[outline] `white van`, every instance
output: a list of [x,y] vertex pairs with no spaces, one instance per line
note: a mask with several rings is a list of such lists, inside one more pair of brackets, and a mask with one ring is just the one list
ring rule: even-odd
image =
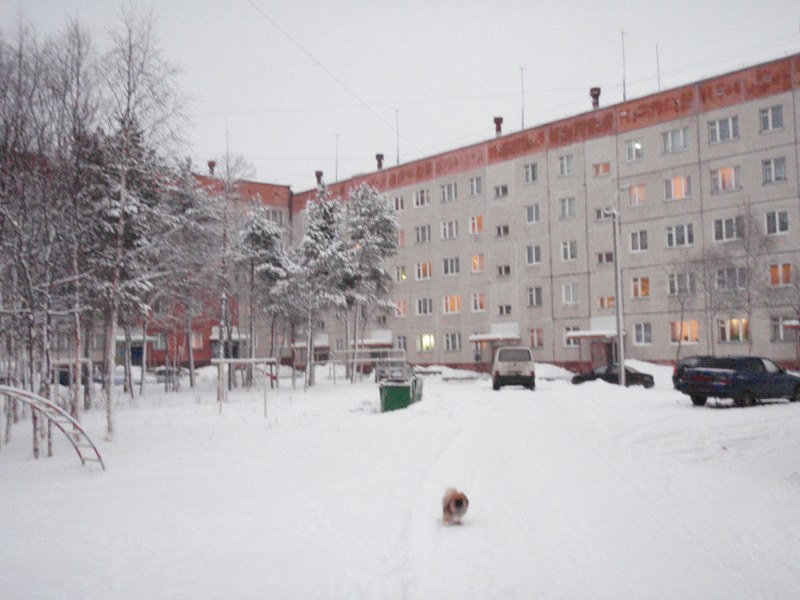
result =
[[506,346],[497,349],[494,357],[492,373],[493,390],[499,390],[502,385],[521,385],[530,389],[535,390],[535,367],[531,349],[523,346]]

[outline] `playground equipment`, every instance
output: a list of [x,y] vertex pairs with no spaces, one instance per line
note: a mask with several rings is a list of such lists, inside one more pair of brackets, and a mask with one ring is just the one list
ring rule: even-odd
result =
[[216,365],[218,370],[217,385],[217,400],[220,414],[222,411],[222,405],[226,398],[226,390],[224,373],[226,364],[229,368],[251,364],[255,366],[262,365],[264,367],[262,371],[265,379],[264,396],[264,417],[267,418],[267,388],[266,383],[268,379],[271,388],[273,384],[278,385],[278,364],[277,359],[270,357],[265,357],[261,358],[216,358],[211,360],[211,364]]
[[[89,462],[98,462],[104,471],[105,465],[97,448],[78,421],[54,403],[40,396],[21,389],[0,385],[0,395],[6,395],[26,404],[46,419],[48,423],[48,456],[52,456],[52,444],[51,429],[53,424],[63,433],[75,450],[84,466]],[[73,426],[70,430],[69,425]]]

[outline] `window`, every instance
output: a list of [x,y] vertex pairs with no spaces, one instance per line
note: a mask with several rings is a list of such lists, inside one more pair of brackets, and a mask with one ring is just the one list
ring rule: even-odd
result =
[[642,141],[638,139],[633,140],[628,140],[625,142],[626,154],[626,160],[629,162],[640,160],[644,157]]
[[739,171],[738,167],[725,167],[719,169],[711,170],[710,174],[711,178],[711,193],[721,193],[733,191],[740,187],[739,176]]
[[455,201],[457,198],[457,183],[449,183],[441,186],[441,199],[443,203],[448,202]]
[[414,206],[419,207],[426,206],[430,204],[430,197],[429,190],[425,189],[419,189],[414,194]]
[[461,350],[461,333],[445,333],[445,352],[456,352]]
[[574,197],[570,197],[566,198],[560,198],[560,215],[561,219],[567,219],[574,218],[576,213],[576,201]]
[[403,335],[398,335],[396,338],[396,345],[397,349],[407,350],[407,336]]
[[510,276],[511,272],[511,268],[510,265],[501,265],[497,267],[498,272],[498,276],[503,277]]
[[684,127],[675,129],[662,133],[662,150],[664,154],[668,154],[678,152],[685,150],[689,147],[689,131],[688,127]]
[[569,241],[561,242],[561,255],[562,261],[571,261],[577,259],[577,241],[573,240]]
[[483,230],[483,216],[479,215],[477,216],[470,217],[470,234],[480,234]]
[[739,130],[738,115],[730,117],[708,122],[709,136],[709,143],[713,144],[727,141],[739,138]]
[[730,241],[743,238],[744,232],[744,219],[741,215],[733,218],[715,219],[713,223],[714,229],[714,241],[719,242]]
[[398,245],[401,247],[405,246],[405,230],[403,229],[399,229],[398,232]]
[[538,245],[528,245],[526,251],[527,249],[527,265],[541,264],[541,247]]
[[632,298],[644,298],[649,297],[650,293],[650,286],[649,277],[632,277]]
[[471,261],[472,266],[471,268],[473,273],[478,273],[483,272],[484,268],[484,256],[481,252],[480,254],[476,254],[472,256]]
[[505,224],[507,225],[498,225],[496,228],[496,235],[499,237],[504,237],[509,235],[509,225]]
[[689,321],[674,321],[670,322],[670,341],[673,343],[697,343],[699,339],[699,322],[696,320],[691,320]]
[[668,292],[670,296],[687,295],[694,294],[696,290],[695,275],[693,272],[682,272],[668,275]]
[[792,282],[792,265],[789,263],[783,263],[779,264],[774,264],[770,265],[770,285],[775,287],[784,286],[789,286]]
[[417,336],[417,352],[432,352],[434,349],[434,334],[430,333],[424,333]]
[[442,222],[441,227],[441,239],[444,240],[456,239],[458,236],[458,221],[454,220]]
[[543,328],[536,328],[534,329],[530,329],[530,346],[534,349],[539,348],[543,348],[544,344],[543,335]]
[[416,264],[416,280],[421,280],[430,279],[432,276],[432,262],[428,261],[424,261]]
[[639,230],[631,233],[631,252],[638,252],[645,251],[648,249],[647,234],[647,230]]
[[608,176],[610,173],[610,162],[605,162],[601,163],[597,163],[593,165],[593,176],[596,177]]
[[597,304],[599,309],[610,308],[615,307],[615,296],[602,296],[597,298]]
[[771,341],[776,342],[792,341],[796,336],[796,333],[793,337],[790,332],[793,331],[785,325],[788,325],[787,321],[796,321],[796,317],[770,317],[771,335]]
[[480,176],[470,178],[470,195],[474,197],[481,195],[482,191],[482,180]]
[[157,334],[154,348],[157,350],[167,350],[168,341],[167,334],[163,332]]
[[408,316],[408,300],[396,300],[396,316],[399,318],[403,318]]
[[750,339],[749,324],[749,320],[745,318],[732,318],[734,319],[718,320],[718,326],[719,342],[742,342]]
[[785,157],[762,160],[762,166],[763,184],[769,184],[787,180],[786,169],[786,162]]
[[443,275],[448,276],[458,274],[460,271],[460,262],[458,257],[452,257],[443,259]]
[[691,197],[691,180],[690,176],[678,176],[664,181],[664,197],[666,201],[681,200]]
[[731,267],[716,270],[716,288],[720,291],[734,291],[747,288],[747,270],[743,267]]
[[498,315],[501,316],[510,316],[511,314],[511,305],[507,304],[505,305],[499,305],[498,310]]
[[768,235],[776,235],[786,233],[789,231],[789,216],[788,211],[770,211],[766,213],[766,230]]
[[645,183],[630,185],[629,192],[629,205],[632,207],[640,206],[646,203],[647,195]]
[[275,223],[279,225],[283,225],[283,212],[276,210],[268,210],[267,215],[268,219]]
[[343,351],[345,348],[344,344],[344,340],[339,338],[340,339],[336,339],[335,344],[335,349],[338,353],[339,352]]
[[759,110],[759,115],[761,131],[763,133],[783,128],[782,108],[781,104],[768,108]]
[[536,181],[538,177],[538,167],[537,163],[530,163],[525,165],[524,166],[524,179],[525,183],[532,183]]
[[484,292],[478,292],[472,294],[472,312],[484,312],[486,309],[486,296]]
[[395,266],[395,281],[402,282],[407,280],[407,274],[405,265]]
[[566,283],[562,285],[562,299],[564,304],[574,304],[578,302],[578,287],[577,283],[572,282],[570,283]]
[[396,211],[399,211],[404,210],[404,197],[402,196],[396,196],[394,199],[394,207]]
[[204,337],[202,332],[192,331],[191,336],[191,342],[193,350],[198,350],[204,348]]
[[387,319],[386,315],[378,315],[375,320],[377,325],[380,326],[386,326],[387,324]]
[[595,209],[595,220],[607,220],[612,218],[613,214],[610,210],[603,208]]
[[462,302],[461,295],[448,295],[443,298],[443,314],[456,314],[461,313],[461,308]]
[[538,203],[526,206],[526,219],[527,223],[534,223],[540,221],[540,211]]
[[543,299],[541,287],[529,287],[528,290],[528,306],[533,307],[537,307],[542,306]]
[[602,252],[597,254],[597,264],[609,264],[614,262],[614,257],[613,252]]
[[421,298],[417,300],[417,315],[429,315],[433,313],[433,302],[432,298]]
[[645,323],[636,323],[634,326],[634,345],[650,345],[652,342],[652,328],[651,323],[647,322]]
[[580,346],[579,339],[574,337],[569,337],[569,333],[575,332],[579,330],[579,328],[575,326],[566,326],[564,329],[564,346],[576,348]]
[[494,190],[494,194],[495,198],[500,198],[508,196],[508,186],[504,184],[502,185],[495,186]]
[[431,241],[431,229],[430,225],[425,225],[423,226],[415,227],[415,240],[417,244],[428,243]]
[[686,247],[693,245],[693,226],[691,223],[672,226],[666,227],[667,248]]
[[559,156],[559,172],[561,176],[571,176],[574,172],[574,154],[567,154]]

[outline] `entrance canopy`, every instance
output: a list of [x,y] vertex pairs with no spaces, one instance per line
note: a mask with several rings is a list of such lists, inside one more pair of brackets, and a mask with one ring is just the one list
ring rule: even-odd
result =
[[508,333],[486,333],[482,334],[473,334],[468,337],[468,341],[477,343],[482,342],[519,342],[521,338],[518,334]]
[[[614,339],[618,336],[615,330],[579,330],[577,331],[573,331],[566,334],[566,339]],[[623,331],[622,333],[624,337],[627,333]]]

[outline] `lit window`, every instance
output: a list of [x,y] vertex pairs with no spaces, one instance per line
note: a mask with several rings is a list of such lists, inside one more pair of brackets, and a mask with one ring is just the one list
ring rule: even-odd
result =
[[690,176],[679,176],[664,181],[664,196],[666,201],[687,199],[691,196],[691,180]]
[[480,234],[483,230],[483,216],[479,215],[477,216],[470,217],[470,234]]
[[610,173],[610,162],[605,162],[601,163],[593,164],[593,176],[596,177],[608,176]]
[[723,168],[711,170],[710,174],[711,178],[711,193],[720,193],[734,191],[740,187],[739,176],[739,171],[738,167],[725,167]]
[[395,266],[395,281],[402,282],[407,280],[407,274],[405,265]]
[[401,247],[405,246],[405,240],[406,242],[405,235],[405,230],[403,229],[399,229],[398,232],[398,245]]
[[443,314],[456,314],[461,312],[461,308],[462,302],[461,295],[448,295],[443,298]]
[[635,139],[633,140],[628,140],[625,142],[626,152],[626,160],[629,162],[640,160],[644,157],[643,149],[643,145],[640,139]]
[[396,316],[399,318],[403,318],[408,316],[408,300],[396,300]]
[[719,342],[742,342],[750,339],[749,320],[745,318],[733,318],[735,319],[719,320],[718,324]]
[[484,256],[481,252],[480,254],[476,254],[472,256],[471,260],[472,268],[472,273],[478,273],[483,272],[484,268]]
[[697,343],[699,339],[699,322],[696,320],[691,320],[689,321],[674,321],[670,322],[670,339],[672,343]]
[[607,308],[611,308],[615,307],[615,296],[602,296],[597,299],[597,304],[599,309]]
[[642,298],[649,297],[650,293],[650,286],[649,277],[633,277],[632,280],[632,298]]
[[421,280],[430,279],[432,276],[432,262],[428,261],[424,261],[416,264],[416,279]]
[[792,265],[789,263],[782,263],[780,264],[774,264],[770,265],[770,285],[775,287],[792,285]]
[[638,183],[640,184],[631,185],[629,189],[629,205],[632,207],[640,206],[646,203],[647,195],[645,183]]
[[417,336],[417,352],[432,352],[434,349],[434,334],[430,333],[424,333]]

